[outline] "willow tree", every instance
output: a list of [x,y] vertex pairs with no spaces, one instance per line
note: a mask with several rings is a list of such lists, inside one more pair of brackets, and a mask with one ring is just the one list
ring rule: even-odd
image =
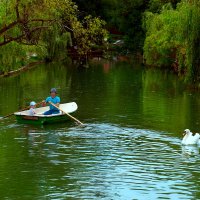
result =
[[193,79],[191,80],[200,82],[200,4],[199,0],[194,0],[190,1],[185,1],[186,3],[182,5],[181,9],[183,13],[183,17],[181,19],[182,26],[180,28],[180,33],[181,39],[185,42],[186,50],[185,64],[187,68],[188,74],[188,78]]
[[[77,5],[70,0],[9,0],[11,1],[3,0],[0,3],[0,68],[4,70],[8,70],[12,69],[20,63],[28,63],[27,56],[26,57],[27,52],[36,52],[40,58],[49,57],[52,59],[60,54],[63,56],[64,52],[67,57],[67,46],[74,42],[78,44],[80,48],[82,47],[83,51],[92,46],[87,42],[85,42],[83,37],[87,37],[87,34],[78,34],[79,32],[91,34],[88,38],[93,44],[98,40],[90,38],[94,37],[98,37],[98,32],[101,37],[101,41],[103,41],[104,34],[103,27],[103,21],[94,19],[93,20],[92,26],[85,27],[84,22],[78,20],[79,11]],[[72,43],[71,40],[71,35],[72,37]]]
[[178,4],[176,9],[173,9],[169,4],[165,6],[160,14],[154,14],[150,12],[146,12],[146,16],[144,21],[144,25],[147,31],[144,46],[144,56],[146,60],[147,64],[157,66],[175,67],[178,72],[186,75],[186,80],[190,80],[195,82],[200,80],[200,18],[200,2],[197,0],[187,1],[189,0],[182,0],[182,2]]
[[[37,53],[38,56],[42,58],[46,56],[47,52],[42,37],[43,33],[48,30],[56,23],[58,23],[59,19],[59,15],[54,8],[56,8],[54,1],[36,0],[13,0],[9,1],[5,0],[0,1],[0,65],[1,71],[8,71],[19,67],[30,62],[27,56],[27,53]],[[65,5],[70,3],[68,1],[64,1]]]

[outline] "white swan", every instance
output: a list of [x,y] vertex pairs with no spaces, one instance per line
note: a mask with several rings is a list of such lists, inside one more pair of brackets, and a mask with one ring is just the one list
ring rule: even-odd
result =
[[200,148],[200,138],[197,143],[197,144]]
[[181,143],[184,145],[195,145],[200,144],[199,138],[200,140],[200,134],[198,133],[193,134],[189,129],[186,129],[184,132],[184,136]]

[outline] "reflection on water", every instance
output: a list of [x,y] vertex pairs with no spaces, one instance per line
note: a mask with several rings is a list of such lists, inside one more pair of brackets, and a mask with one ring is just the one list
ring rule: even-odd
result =
[[[159,71],[149,70],[145,70],[141,67],[134,64],[118,63],[113,63],[106,61],[105,62],[92,64],[91,68],[79,70],[74,67],[68,67],[57,64],[48,65],[39,67],[15,77],[0,79],[0,85],[1,93],[4,98],[0,98],[0,116],[8,114],[27,106],[32,101],[40,102],[48,96],[50,87],[56,87],[63,103],[73,101],[77,102],[79,109],[75,116],[87,122],[104,122],[124,125],[128,125],[140,128],[145,128],[158,130],[172,132],[177,134],[187,128],[193,129],[198,131],[200,122],[200,112],[197,111],[200,109],[200,93],[193,93],[183,90],[183,83],[177,79],[177,77],[172,74]],[[4,100],[6,98],[6,105]]]
[[[197,111],[199,106],[199,94],[191,94],[182,89],[182,84],[174,76],[157,71],[145,70],[123,63],[114,64],[107,62],[102,64],[96,64],[89,69],[81,70],[73,69],[58,65],[44,66],[16,77],[0,80],[1,91],[5,98],[0,99],[0,111],[1,115],[13,112],[31,100],[41,101],[49,92],[49,87],[56,86],[63,102],[76,101],[80,107],[75,116],[88,125],[84,127],[79,127],[73,122],[43,126],[34,126],[19,124],[12,118],[0,121],[0,199],[60,199],[104,199],[108,200],[151,199],[200,199],[199,187],[200,183],[199,172],[200,161],[199,148],[195,146],[181,146],[182,132],[186,127],[194,131],[198,130],[200,115]],[[3,107],[6,97],[7,105]]]
[[199,147],[195,145],[188,145],[186,146],[182,146],[182,151],[183,155],[187,156],[190,155],[188,156],[195,155],[199,155]]

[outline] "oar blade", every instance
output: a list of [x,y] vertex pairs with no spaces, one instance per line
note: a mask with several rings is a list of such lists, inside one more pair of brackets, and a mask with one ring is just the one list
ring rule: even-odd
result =
[[78,108],[77,104],[74,102],[70,103],[64,104],[60,104],[59,108],[61,108],[59,109],[66,113],[70,113],[68,114],[75,112]]

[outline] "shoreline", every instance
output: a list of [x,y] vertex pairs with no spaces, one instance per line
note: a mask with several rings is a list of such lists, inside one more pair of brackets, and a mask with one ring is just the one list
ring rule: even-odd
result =
[[18,69],[11,71],[1,74],[0,73],[0,78],[13,76],[25,71],[26,71],[35,67],[37,66],[35,65],[41,64],[46,62],[44,61],[34,61],[36,62],[32,62]]

